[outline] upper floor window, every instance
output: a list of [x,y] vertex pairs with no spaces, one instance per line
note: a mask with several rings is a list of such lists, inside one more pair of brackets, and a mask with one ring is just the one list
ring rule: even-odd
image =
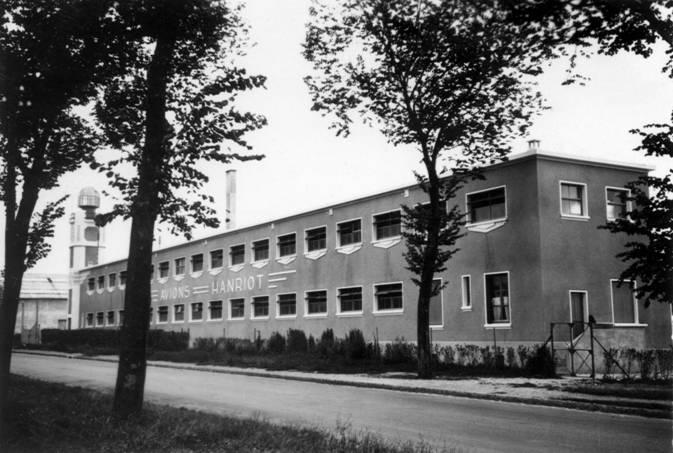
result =
[[387,238],[400,236],[401,232],[401,212],[398,210],[380,214],[374,216],[374,226],[375,240],[379,240]]
[[402,283],[392,283],[390,284],[384,284],[374,285],[375,293],[376,311],[380,311],[403,310],[403,300]]
[[561,212],[562,216],[577,217],[587,217],[586,190],[586,184],[577,183],[561,182],[560,186],[561,206]]
[[196,254],[191,256],[191,271],[192,273],[197,272],[199,272],[203,270],[203,254]]
[[352,244],[357,244],[361,242],[361,222],[360,218],[355,220],[348,221],[337,224],[338,246],[344,246]]
[[95,278],[89,278],[87,284],[88,285],[87,288],[89,291],[94,291],[95,289]]
[[183,257],[175,259],[175,276],[184,275],[185,271],[185,259],[186,258]]
[[223,250],[221,249],[217,249],[219,250],[214,250],[210,252],[210,267],[211,269],[220,268],[223,266]]
[[507,324],[511,322],[510,313],[509,286],[509,275],[506,271],[502,273],[485,274],[486,304],[487,324]]
[[606,211],[608,220],[613,220],[626,217],[628,210],[628,200],[629,192],[627,189],[613,188],[606,188]]
[[245,246],[243,244],[230,247],[230,265],[232,266],[236,265],[243,264],[245,260]]
[[124,286],[126,285],[127,277],[127,271],[121,271],[119,275],[119,282],[120,286]]
[[254,261],[261,261],[269,259],[269,240],[267,239],[257,241],[253,242],[253,257]]
[[326,227],[318,227],[310,230],[306,230],[306,246],[308,252],[326,249]]
[[108,288],[114,288],[116,285],[116,273],[112,273],[108,275]]
[[100,289],[104,289],[105,285],[105,276],[99,276],[97,280],[97,288]]
[[502,219],[506,218],[506,197],[505,186],[467,194],[467,201],[468,223],[478,223]]
[[278,256],[281,257],[295,255],[296,253],[296,234],[294,233],[284,235],[278,237]]
[[159,278],[167,278],[169,274],[169,271],[170,265],[169,261],[166,261],[159,263]]

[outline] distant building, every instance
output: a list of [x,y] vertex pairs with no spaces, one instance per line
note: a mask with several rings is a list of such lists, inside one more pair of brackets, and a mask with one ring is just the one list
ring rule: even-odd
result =
[[[464,237],[458,243],[460,250],[437,278],[437,284],[447,284],[431,302],[430,321],[433,341],[447,343],[502,344],[506,345],[541,343],[548,337],[550,322],[587,321],[591,315],[604,330],[600,337],[604,343],[638,348],[669,346],[671,337],[670,307],[656,304],[646,309],[634,299],[631,283],[617,284],[624,265],[614,256],[623,249],[626,238],[597,228],[628,209],[621,197],[626,184],[651,170],[644,166],[557,155],[538,150],[538,142],[532,142],[530,151],[485,169],[485,180],[471,181],[453,201],[469,215]],[[340,336],[353,328],[361,329],[369,340],[375,336],[382,341],[416,338],[417,289],[405,267],[400,205],[426,202],[424,193],[416,186],[408,186],[197,240],[153,252],[152,327],[170,330],[189,330],[192,337],[267,337],[273,332],[295,328],[317,336],[330,327]],[[126,277],[125,260],[73,268],[73,327],[118,327],[123,321],[123,299]]]

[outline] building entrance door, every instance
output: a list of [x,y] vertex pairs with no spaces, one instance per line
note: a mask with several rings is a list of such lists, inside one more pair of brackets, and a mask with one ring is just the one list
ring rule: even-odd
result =
[[587,320],[586,292],[572,291],[570,294],[570,320],[573,324],[572,330],[574,339],[581,335],[584,330],[584,324]]

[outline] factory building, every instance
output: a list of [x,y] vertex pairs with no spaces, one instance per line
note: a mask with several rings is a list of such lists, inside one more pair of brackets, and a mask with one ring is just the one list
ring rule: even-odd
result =
[[[640,348],[669,346],[671,339],[671,307],[655,304],[646,309],[635,299],[631,288],[638,282],[618,284],[623,265],[614,255],[622,251],[627,238],[597,227],[629,210],[622,198],[627,183],[652,170],[644,166],[564,156],[541,151],[534,141],[529,151],[484,169],[485,179],[470,181],[450,203],[457,203],[469,218],[457,253],[436,280],[443,288],[430,304],[430,326],[434,343],[517,344],[542,343],[549,335],[549,323],[595,319],[605,343]],[[154,251],[153,260],[151,327],[169,330],[189,330],[191,338],[210,337],[267,338],[272,332],[298,328],[317,337],[329,327],[339,336],[356,327],[370,340],[416,339],[417,289],[405,265],[400,206],[426,202],[425,195],[418,186],[408,186],[251,226],[237,228],[209,237]],[[126,276],[125,261],[89,264],[95,254],[86,250],[101,244],[101,233],[87,233],[98,200],[83,201],[84,215],[73,218],[73,288],[71,317],[73,325],[89,328],[115,328],[123,323],[123,301]]]

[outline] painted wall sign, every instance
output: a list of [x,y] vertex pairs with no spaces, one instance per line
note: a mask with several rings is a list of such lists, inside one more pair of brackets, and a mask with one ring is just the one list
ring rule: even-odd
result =
[[[209,289],[212,296],[219,296],[225,294],[257,289],[262,289],[263,279],[264,275],[260,274],[261,275],[214,280],[210,285]],[[159,290],[159,300],[163,301],[188,298],[192,295],[204,294],[208,292],[208,285],[202,286],[191,286],[186,284],[172,287],[163,288]]]

